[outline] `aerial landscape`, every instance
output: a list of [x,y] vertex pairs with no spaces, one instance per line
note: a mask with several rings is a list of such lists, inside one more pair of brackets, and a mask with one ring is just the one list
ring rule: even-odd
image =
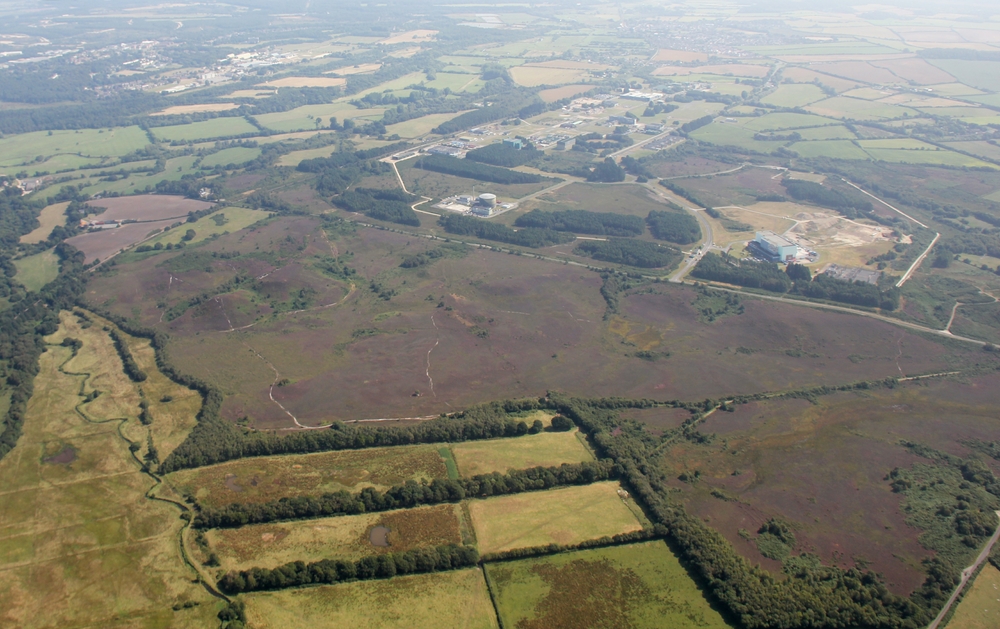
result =
[[0,0],[0,627],[282,629],[286,627],[528,629],[997,629],[1000,619],[1000,6],[981,0],[883,2],[562,0],[539,3],[323,0],[183,2]]

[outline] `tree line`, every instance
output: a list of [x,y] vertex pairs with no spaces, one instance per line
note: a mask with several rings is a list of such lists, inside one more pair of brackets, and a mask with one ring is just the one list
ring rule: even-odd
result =
[[523,165],[544,154],[531,146],[520,149],[501,143],[497,143],[472,150],[467,152],[465,159],[499,167],[511,168]]
[[460,214],[445,214],[437,221],[448,233],[465,236],[472,236],[477,238],[532,248],[537,248],[574,241],[574,236],[566,233],[544,228],[526,227],[516,231],[507,226]]
[[389,578],[400,575],[428,573],[458,569],[477,565],[480,556],[474,547],[450,544],[431,548],[415,549],[404,552],[365,557],[355,561],[326,559],[307,564],[301,561],[292,562],[272,569],[260,568],[228,573],[218,581],[220,589],[229,594],[296,587],[306,585],[324,584]]
[[606,241],[582,241],[576,247],[575,252],[592,258],[596,260],[642,268],[659,268],[671,266],[677,262],[682,255],[675,249],[644,241],[626,238],[612,238]]
[[691,272],[692,276],[701,279],[720,282],[781,293],[788,292],[792,285],[792,281],[786,273],[780,270],[776,264],[751,260],[737,260],[726,254],[719,255],[713,252],[707,252],[699,261]]
[[345,490],[321,495],[286,498],[260,504],[236,503],[220,508],[200,508],[193,522],[197,528],[234,528],[252,524],[378,512],[428,505],[459,502],[468,498],[481,498],[544,490],[559,486],[586,485],[614,477],[618,473],[613,462],[607,460],[563,465],[556,467],[536,467],[523,470],[511,470],[505,474],[493,473],[458,479],[435,479],[425,485],[411,480],[383,491],[368,487],[353,495]]
[[119,356],[122,361],[125,374],[134,382],[144,382],[148,376],[139,366],[131,352],[126,338],[118,330],[111,328],[106,328],[110,335],[114,346]]
[[786,178],[782,182],[788,193],[795,200],[812,202],[818,205],[836,210],[848,218],[854,218],[871,213],[873,209],[871,202],[858,193],[837,190],[826,187],[814,182]]
[[533,173],[524,173],[473,161],[465,160],[443,155],[425,155],[416,161],[414,168],[433,171],[460,177],[506,185],[539,183],[548,179]]
[[644,234],[645,226],[643,218],[608,212],[593,212],[582,210],[571,210],[549,211],[535,209],[516,218],[514,225],[518,227],[530,227],[585,234],[617,236],[637,236]]

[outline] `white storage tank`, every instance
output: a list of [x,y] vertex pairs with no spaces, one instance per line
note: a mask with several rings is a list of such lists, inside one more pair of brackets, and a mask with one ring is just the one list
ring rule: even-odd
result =
[[479,204],[492,208],[495,207],[497,202],[497,198],[495,194],[485,193],[478,196]]

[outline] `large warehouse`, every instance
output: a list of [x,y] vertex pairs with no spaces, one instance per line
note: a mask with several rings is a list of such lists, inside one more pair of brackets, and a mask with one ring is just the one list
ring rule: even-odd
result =
[[758,231],[754,241],[762,252],[771,258],[774,262],[786,262],[790,260],[794,260],[798,254],[798,245],[792,241],[771,231]]

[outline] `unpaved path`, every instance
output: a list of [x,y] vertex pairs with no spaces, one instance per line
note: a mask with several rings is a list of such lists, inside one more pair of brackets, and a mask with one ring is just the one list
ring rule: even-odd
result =
[[[960,582],[938,615],[927,627],[927,629],[937,629],[940,624],[955,602],[971,578],[983,563],[989,556],[1000,535],[1000,526],[998,526],[995,532],[979,554],[974,563],[963,570]],[[995,513],[1000,520],[1000,510]]]

